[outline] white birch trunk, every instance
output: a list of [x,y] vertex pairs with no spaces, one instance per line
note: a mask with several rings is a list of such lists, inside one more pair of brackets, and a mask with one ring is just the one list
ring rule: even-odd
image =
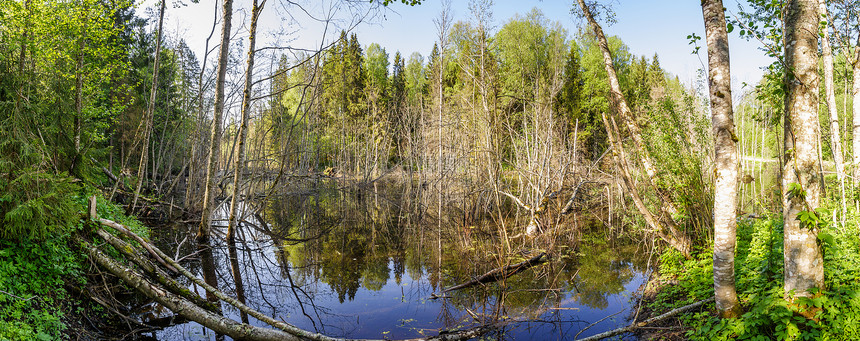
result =
[[785,80],[788,90],[785,102],[786,113],[784,142],[786,157],[782,180],[784,232],[784,280],[786,297],[795,296],[811,296],[811,289],[824,287],[823,256],[817,241],[818,227],[802,223],[798,218],[799,212],[810,212],[819,207],[821,189],[818,177],[817,139],[818,117],[818,34],[819,16],[817,0],[792,0],[788,2],[785,26],[786,32],[785,62],[789,70]]
[[736,145],[736,138],[733,116],[728,38],[722,0],[704,0],[702,6],[708,51],[710,100],[712,116],[712,126],[714,138],[715,158],[714,235],[713,275],[717,310],[723,318],[732,318],[740,316],[741,308],[738,302],[734,277],[734,263],[736,240],[736,221],[738,177],[738,155]]

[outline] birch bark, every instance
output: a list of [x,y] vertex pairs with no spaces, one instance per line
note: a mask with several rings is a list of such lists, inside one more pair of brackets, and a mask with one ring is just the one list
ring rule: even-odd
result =
[[708,53],[709,86],[715,154],[714,237],[713,272],[716,306],[722,318],[734,318],[740,316],[741,311],[736,292],[734,276],[734,262],[736,242],[736,221],[738,178],[738,160],[733,115],[728,37],[722,0],[703,0],[702,5]]
[[786,116],[784,129],[785,163],[782,182],[784,233],[784,274],[785,294],[787,298],[793,295],[811,297],[810,289],[823,288],[823,255],[817,241],[818,226],[803,223],[797,216],[802,212],[811,212],[818,208],[821,190],[818,178],[817,138],[818,118],[818,54],[819,10],[817,0],[790,0],[787,5],[785,28],[786,34],[785,62],[788,68],[785,79],[788,91],[785,101]]

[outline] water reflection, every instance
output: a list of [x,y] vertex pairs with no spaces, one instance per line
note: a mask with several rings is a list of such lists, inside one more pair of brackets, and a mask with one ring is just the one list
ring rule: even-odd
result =
[[[468,235],[464,236],[462,227],[445,227],[441,231],[435,222],[428,226],[412,223],[415,214],[402,209],[421,205],[409,204],[409,192],[395,186],[380,186],[376,189],[339,189],[333,185],[304,191],[284,194],[267,200],[243,205],[246,222],[239,227],[236,260],[241,267],[247,304],[257,310],[300,327],[334,336],[356,338],[411,338],[438,334],[439,330],[461,328],[493,321],[509,321],[496,335],[514,339],[570,339],[584,327],[609,315],[618,314],[592,327],[579,337],[595,334],[624,324],[632,303],[629,296],[645,281],[646,262],[631,242],[607,235],[604,228],[584,229],[576,244],[554,246],[550,262],[496,283],[449,292],[439,299],[430,299],[433,293],[441,294],[443,288],[466,281],[497,267],[530,258],[534,242],[521,241],[519,260],[501,256],[500,242],[492,236],[490,222],[468,228]],[[230,273],[226,246],[218,237],[212,237],[220,289],[235,295],[235,284]],[[156,338],[167,340],[191,340],[210,339],[214,336],[193,322],[158,331]],[[155,237],[163,242],[180,239],[181,231],[171,230]],[[238,311],[224,304],[224,315],[238,320]],[[252,318],[251,324],[263,325]]]

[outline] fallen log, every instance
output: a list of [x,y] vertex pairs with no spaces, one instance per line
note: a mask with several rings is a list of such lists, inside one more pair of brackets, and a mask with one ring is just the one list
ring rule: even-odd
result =
[[102,225],[110,227],[117,231],[122,233],[128,236],[138,242],[143,248],[147,250],[154,259],[166,267],[166,268],[175,273],[179,272],[172,266],[164,261],[164,259],[159,256],[159,254],[154,251],[150,243],[128,229],[122,225],[113,221],[107,219],[99,218],[95,217],[98,222]]
[[249,307],[206,283],[194,275],[156,247],[151,245],[141,237],[126,229],[120,225],[106,219],[98,219],[104,225],[114,227],[118,226],[122,228],[121,232],[125,233],[140,243],[148,251],[153,252],[159,260],[166,262],[166,265],[188,278],[218,298],[230,304],[245,313],[261,321],[281,330],[307,339],[319,341],[332,341],[337,339],[330,338],[324,335],[303,330],[292,325],[276,320]]
[[715,297],[713,297],[696,302],[689,305],[677,308],[663,314],[638,323],[634,323],[626,327],[619,328],[578,340],[583,341],[594,341],[634,331],[636,329],[644,327],[650,324],[664,320],[679,314],[702,306],[707,303],[714,301]]
[[220,313],[220,308],[184,287],[169,277],[166,273],[155,266],[154,264],[138,254],[138,249],[114,236],[102,229],[97,229],[96,233],[100,236],[128,259],[137,265],[146,273],[157,282],[168,290],[184,298],[201,307],[214,313]]
[[119,180],[117,176],[113,174],[110,170],[103,166],[97,161],[94,158],[90,157],[90,160],[101,169],[104,174],[114,183],[119,182]]
[[452,291],[480,284],[485,284],[507,278],[532,267],[546,262],[546,253],[543,252],[536,256],[523,262],[494,269],[470,281],[446,288],[442,292],[443,294]]
[[277,329],[263,328],[237,322],[206,310],[181,297],[161,288],[148,280],[141,274],[120,264],[103,253],[93,245],[79,237],[73,237],[80,245],[83,250],[101,267],[119,278],[128,285],[176,313],[191,320],[195,321],[218,333],[237,339],[256,341],[301,340],[299,337]]

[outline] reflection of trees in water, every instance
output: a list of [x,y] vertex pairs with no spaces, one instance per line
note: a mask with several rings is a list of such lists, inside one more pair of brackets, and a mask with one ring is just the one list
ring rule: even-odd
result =
[[574,258],[576,265],[572,268],[576,269],[571,282],[578,302],[589,307],[601,309],[608,307],[607,296],[625,291],[624,286],[632,280],[636,273],[636,266],[630,262],[634,257],[636,247],[632,245],[609,245],[599,234],[585,236],[586,241],[581,244],[578,252],[581,256]]
[[[276,234],[296,239],[319,237],[302,243],[285,242],[283,247],[284,257],[294,265],[298,282],[304,283],[318,280],[329,285],[338,295],[341,302],[347,299],[352,300],[361,286],[371,290],[380,290],[390,279],[389,258],[400,256],[401,260],[395,263],[403,264],[403,231],[398,228],[394,209],[397,205],[388,199],[392,193],[383,193],[387,198],[380,200],[380,194],[365,189],[341,190],[329,188],[316,191],[312,194],[284,195],[269,201],[266,211],[267,218],[274,223],[273,229]],[[401,278],[405,268],[399,265],[396,277]]]
[[[375,291],[380,290],[393,278],[399,285],[404,274],[416,282],[426,277],[433,291],[474,277],[510,261],[497,255],[498,241],[485,234],[473,235],[470,244],[458,243],[459,239],[450,229],[443,232],[443,250],[437,249],[437,226],[422,226],[401,218],[410,213],[401,211],[409,199],[398,186],[379,186],[377,193],[373,188],[340,190],[331,187],[294,195],[283,195],[269,200],[264,213],[266,219],[273,223],[272,231],[288,239],[318,238],[300,242],[282,241],[280,262],[292,263],[294,281],[300,286],[322,281],[338,294],[339,301],[353,300],[360,287]],[[609,296],[625,291],[624,286],[645,266],[628,261],[634,257],[635,247],[608,243],[604,235],[587,234],[576,250],[562,249],[551,263],[486,287],[452,292],[447,303],[460,309],[465,307],[496,315],[503,305],[507,314],[532,315],[544,313],[548,307],[560,307],[570,303],[569,292],[574,294],[572,300],[593,308],[607,308]],[[441,268],[437,261],[439,251],[443,253]]]
[[[389,283],[411,282],[402,294],[406,301],[419,302],[446,287],[474,278],[492,269],[524,260],[536,254],[522,254],[519,259],[501,253],[493,220],[471,220],[467,231],[457,224],[444,225],[440,234],[435,218],[428,222],[415,219],[417,213],[408,211],[403,207],[418,207],[401,187],[380,185],[376,193],[372,187],[344,189],[320,186],[315,189],[272,197],[254,206],[262,208],[261,217],[241,226],[243,273],[250,303],[274,316],[302,314],[310,320],[314,330],[350,335],[352,329],[358,328],[356,316],[338,314],[339,307],[320,303],[336,297],[341,303],[354,300],[361,290],[380,291]],[[490,321],[504,317],[517,321],[538,321],[559,325],[576,321],[579,317],[575,314],[549,314],[580,305],[596,308],[607,308],[609,295],[623,292],[626,284],[644,269],[644,260],[633,264],[636,248],[602,235],[603,227],[574,233],[546,234],[523,245],[539,248],[555,243],[552,261],[499,282],[451,292],[440,303],[436,322],[447,328],[467,326],[475,320]],[[226,274],[226,249],[217,248],[215,264],[223,265],[221,286],[230,290],[232,279]],[[155,241],[179,243],[180,235],[156,236]],[[194,250],[186,242],[181,253],[187,254]],[[271,242],[260,230],[270,229]]]

